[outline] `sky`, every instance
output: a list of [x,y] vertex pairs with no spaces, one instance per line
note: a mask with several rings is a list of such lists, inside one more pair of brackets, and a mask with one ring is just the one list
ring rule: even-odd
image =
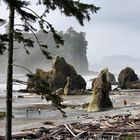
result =
[[[60,14],[59,11],[53,12],[46,17],[49,22],[53,24],[56,30],[61,30],[65,31],[71,26],[78,32],[82,31],[86,33],[86,38],[88,42],[87,56],[90,64],[100,63],[104,56],[121,55],[126,55],[134,57],[139,57],[140,49],[139,50],[140,42],[140,7],[139,9],[140,4],[140,0],[87,0],[81,0],[81,1],[90,3],[94,3],[97,6],[101,7],[101,11],[100,9],[97,14],[93,14],[92,13],[90,22],[84,22],[85,26],[81,27],[75,18],[68,18],[63,15]],[[0,17],[4,17],[5,18],[7,17],[5,8],[4,4],[1,4],[0,13]],[[40,13],[42,12],[42,8],[38,8],[37,11]],[[36,10],[36,6],[35,5],[31,7],[31,8]],[[0,28],[0,32],[4,31]],[[17,22],[18,21],[18,17],[16,17]]]

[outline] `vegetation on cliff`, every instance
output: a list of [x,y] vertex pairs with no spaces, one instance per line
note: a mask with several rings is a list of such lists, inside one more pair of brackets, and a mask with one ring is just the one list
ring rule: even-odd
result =
[[[66,32],[58,32],[59,35],[62,36],[62,37],[64,41],[64,45],[58,49],[56,46],[55,42],[53,38],[53,34],[50,32],[47,34],[46,34],[42,31],[41,30],[36,33],[37,39],[38,37],[39,42],[48,46],[48,52],[51,52],[52,57],[54,58],[57,56],[64,57],[66,61],[74,66],[77,72],[83,73],[87,73],[88,71],[88,62],[86,54],[87,52],[87,47],[86,34],[83,32],[79,32],[75,31],[71,26]],[[31,55],[25,54],[24,52],[24,48],[21,46],[24,44],[16,42],[15,43],[15,48],[21,48],[15,51],[17,52],[15,55],[16,63],[21,65],[31,70],[31,71],[35,71],[37,67],[38,68],[44,68],[42,69],[50,68],[51,66],[52,60],[47,60],[41,52],[40,48],[39,48],[36,40],[35,39],[33,34],[29,33],[24,33],[24,37],[32,39],[34,42],[34,48],[29,48],[28,50]],[[5,63],[3,63],[4,61],[0,64],[4,67],[5,67]],[[5,56],[1,56],[1,59],[6,59]],[[2,70],[1,68],[0,72],[5,71],[4,69]],[[16,71],[18,72],[18,70],[16,67]]]

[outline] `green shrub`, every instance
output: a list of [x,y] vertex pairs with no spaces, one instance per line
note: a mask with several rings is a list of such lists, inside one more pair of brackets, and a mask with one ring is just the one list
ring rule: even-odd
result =
[[6,113],[4,112],[0,112],[0,118],[4,118],[6,115]]
[[134,137],[128,136],[122,139],[123,140],[135,140]]

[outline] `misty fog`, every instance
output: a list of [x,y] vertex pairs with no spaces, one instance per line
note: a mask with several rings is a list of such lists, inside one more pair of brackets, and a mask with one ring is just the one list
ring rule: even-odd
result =
[[[138,0],[133,1],[131,0],[122,0],[124,1],[119,0],[115,1],[114,0],[102,1],[95,0],[92,2],[96,5],[101,7],[101,10],[96,14],[91,16],[91,20],[90,22],[86,22],[84,27],[81,27],[74,18],[66,18],[58,12],[56,11],[49,14],[47,18],[49,19],[50,23],[52,23],[57,30],[60,31],[65,31],[71,26],[73,26],[76,31],[79,32],[85,32],[86,34],[86,39],[88,43],[87,50],[87,57],[89,65],[89,69],[94,71],[98,71],[104,67],[109,67],[110,71],[112,71],[118,73],[123,68],[129,65],[130,66],[136,70],[136,72],[140,73],[139,66],[139,58],[140,30],[140,26],[139,28],[140,22],[140,7],[139,9],[140,1]],[[2,4],[0,11],[0,13],[3,13],[1,18],[8,18],[8,16],[6,16],[6,7]],[[111,57],[111,59],[115,57],[115,61],[114,63],[107,60],[105,59],[108,59],[108,55],[110,60]],[[6,57],[2,58],[1,56],[0,59],[2,62],[6,61]],[[4,32],[4,29],[0,29],[1,32]],[[87,0],[85,1],[90,3],[91,1]],[[39,7],[37,12],[41,11]],[[2,69],[6,66],[5,65],[0,68]],[[125,57],[121,57],[121,61],[119,56],[123,56]],[[5,68],[4,70],[1,71],[5,71]]]

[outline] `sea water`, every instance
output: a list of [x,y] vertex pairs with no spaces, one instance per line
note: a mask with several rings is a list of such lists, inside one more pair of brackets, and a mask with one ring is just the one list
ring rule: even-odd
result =
[[[13,87],[13,107],[16,108],[23,108],[21,107],[25,108],[30,105],[37,104],[46,104],[46,100],[44,100],[42,101],[40,96],[32,95],[28,93],[24,93],[18,92],[17,91],[21,89],[26,89],[26,85],[20,84],[15,84],[14,82]],[[6,105],[6,74],[0,74],[0,111],[5,111]],[[90,89],[91,87],[92,79],[96,76],[88,75],[87,75],[82,77],[86,80],[87,83],[87,87],[85,88]],[[13,77],[14,79],[21,80],[26,82],[27,80],[27,79],[26,75],[22,74],[15,74]],[[16,98],[20,95],[20,96],[24,96],[24,98]],[[25,109],[24,112],[25,114]]]
[[[0,74],[0,97],[5,97],[6,95],[6,81],[7,77],[6,79],[6,74]],[[13,79],[22,80],[23,81],[27,81],[27,77],[25,75],[21,74],[15,74],[14,76],[13,74]],[[13,85],[13,91],[17,91],[21,89],[25,89],[26,87],[26,85],[15,83]]]
[[[6,74],[0,74],[0,97],[2,97],[6,96]],[[96,77],[97,76],[87,75],[82,77],[85,79],[85,80],[87,84],[86,88],[89,89],[91,88],[92,80],[92,79]],[[20,81],[25,81],[26,83],[27,79],[26,75],[22,74],[14,74],[13,79],[22,80]],[[15,83],[13,85],[13,91],[18,91],[18,90],[22,89],[26,89],[26,85]],[[16,92],[14,94],[14,96],[17,96],[17,94],[20,94]]]
[[[44,100],[42,101],[40,97],[35,95],[31,97],[32,96],[26,97],[28,96],[25,97],[25,93],[21,93],[15,91],[21,89],[26,88],[26,85],[18,84],[13,86],[14,91],[13,94],[13,107],[12,114],[15,116],[14,121],[16,121],[16,124],[13,125],[13,132],[16,132],[22,130],[26,128],[30,128],[37,127],[42,124],[39,122],[50,121],[54,121],[58,122],[65,123],[65,121],[70,122],[77,121],[77,117],[79,121],[85,120],[85,117],[84,119],[83,114],[87,114],[87,112],[85,112],[79,107],[78,109],[77,107],[73,109],[67,108],[66,107],[65,111],[67,114],[68,118],[66,121],[63,117],[62,119],[62,115],[59,110],[44,109],[41,110],[41,114],[37,111],[34,105],[37,104],[44,104],[47,102]],[[5,106],[6,101],[5,96],[6,98],[6,75],[2,75],[1,73],[0,78],[0,111],[5,111],[6,105]],[[74,104],[80,103],[80,105],[81,105],[90,101],[91,95],[84,95],[82,96],[72,96],[66,97],[66,101],[70,101]],[[91,88],[92,79],[97,76],[87,75],[89,76],[83,76],[85,79],[87,83],[87,89],[90,88]],[[27,77],[26,76],[21,74],[16,74],[18,75],[14,75],[14,79],[17,79],[27,81]],[[5,120],[0,120],[0,134],[2,134],[6,131],[4,130],[5,124]],[[94,115],[94,117],[103,116],[102,112]],[[24,96],[24,98],[18,98],[15,96],[19,95],[22,95],[23,94]],[[113,111],[113,113],[120,112],[124,111],[121,109],[122,110],[117,110]],[[32,106],[34,110],[29,110],[32,108],[27,108]],[[27,113],[27,109],[29,109],[28,116]],[[110,113],[107,112],[105,115]],[[125,110],[124,110],[125,112],[127,111]],[[117,99],[116,102],[117,104]]]

